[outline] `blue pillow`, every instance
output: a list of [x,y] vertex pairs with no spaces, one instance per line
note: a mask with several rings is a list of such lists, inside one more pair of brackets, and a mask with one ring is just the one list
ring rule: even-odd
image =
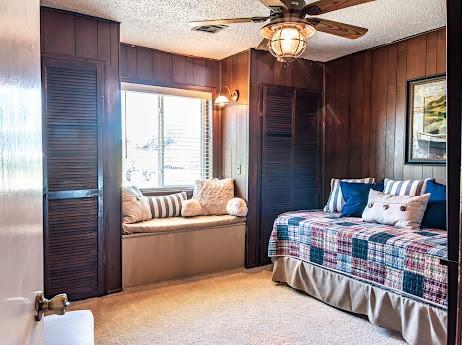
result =
[[342,193],[345,203],[342,209],[341,216],[344,217],[361,217],[364,210],[367,204],[370,189],[372,189],[383,192],[384,185],[382,181],[382,183],[367,184],[369,183],[356,183],[340,181],[340,185]]
[[431,193],[429,200],[422,222],[422,226],[441,229],[446,229],[446,186],[438,183],[432,180],[428,180],[426,188],[426,193]]

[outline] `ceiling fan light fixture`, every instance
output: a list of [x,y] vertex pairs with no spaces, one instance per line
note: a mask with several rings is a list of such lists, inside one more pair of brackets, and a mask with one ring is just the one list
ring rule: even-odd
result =
[[262,35],[269,40],[268,47],[272,55],[276,57],[278,61],[286,63],[294,60],[301,56],[305,50],[307,44],[306,40],[315,34],[316,30],[311,26],[303,23],[293,22],[283,22],[285,23],[274,24],[270,24],[261,30]]

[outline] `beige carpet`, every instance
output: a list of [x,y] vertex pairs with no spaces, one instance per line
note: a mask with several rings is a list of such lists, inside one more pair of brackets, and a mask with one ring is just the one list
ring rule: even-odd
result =
[[281,344],[346,345],[371,344],[378,345],[405,344],[400,336],[375,326],[363,318],[340,311],[297,291],[285,285],[278,285],[271,281],[271,271],[248,271],[187,281],[166,286],[154,286],[141,288],[80,303],[73,309],[92,309],[96,323],[96,345],[193,344]]

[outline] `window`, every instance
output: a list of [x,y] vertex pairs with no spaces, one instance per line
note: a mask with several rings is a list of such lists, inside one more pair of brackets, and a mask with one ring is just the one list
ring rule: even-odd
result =
[[196,179],[212,178],[212,124],[211,97],[207,94],[203,93],[184,96],[185,92],[171,90],[171,94],[166,94],[167,91],[156,88],[151,92],[127,89],[122,91],[123,161],[123,182],[141,188],[161,188],[193,186]]

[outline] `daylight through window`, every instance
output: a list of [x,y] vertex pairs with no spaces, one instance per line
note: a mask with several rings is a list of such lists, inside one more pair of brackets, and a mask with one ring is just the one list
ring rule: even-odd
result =
[[140,188],[155,188],[193,186],[195,179],[212,178],[212,122],[211,99],[203,97],[188,97],[140,91],[122,90],[123,153],[123,179],[125,184],[134,185]]

